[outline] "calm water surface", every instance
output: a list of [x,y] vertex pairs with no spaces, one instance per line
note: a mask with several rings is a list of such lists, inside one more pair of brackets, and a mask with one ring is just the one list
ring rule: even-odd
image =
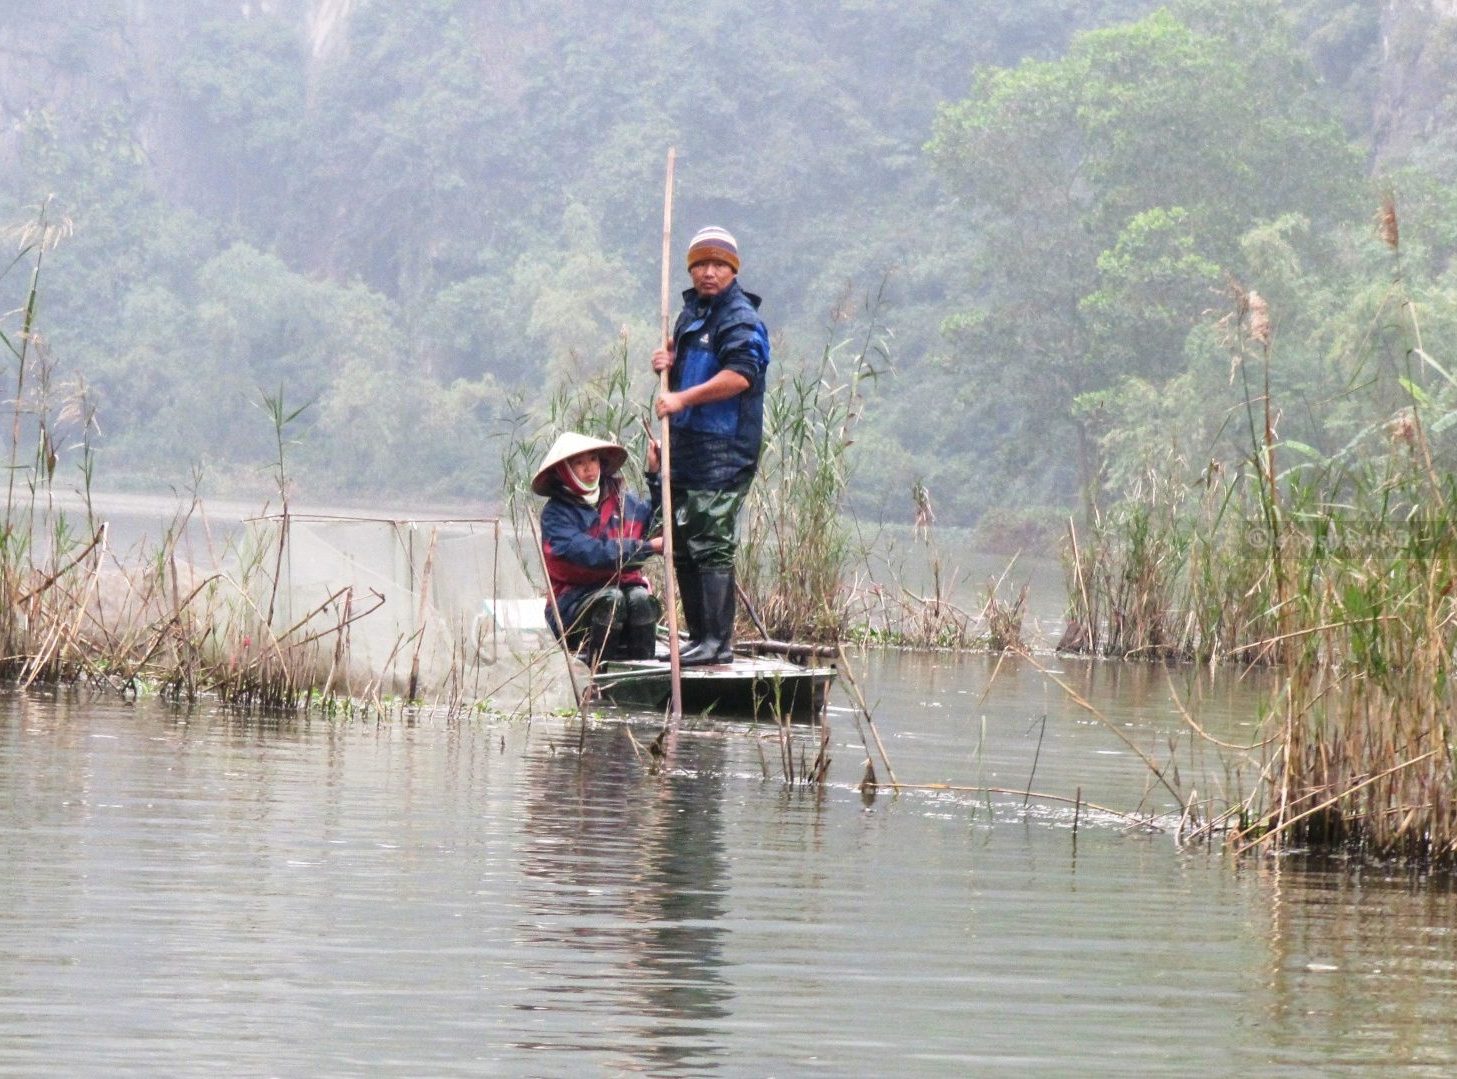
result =
[[[1090,810],[1020,796],[922,789],[861,800],[864,753],[848,711],[832,716],[832,783],[817,793],[783,783],[776,744],[747,728],[690,723],[668,743],[667,767],[653,775],[633,746],[657,733],[650,717],[604,716],[581,734],[574,719],[286,720],[13,693],[0,698],[0,1075],[542,1075],[1451,1074],[1457,1067],[1457,902],[1444,884],[1346,868],[1324,869],[1177,849],[1169,837]],[[1167,810],[1132,749],[1033,668],[1012,662],[888,655],[869,658],[859,676],[901,782],[1037,790],[1125,809]],[[1248,737],[1263,686],[1230,680],[1200,687],[1160,669],[1057,661],[1061,675],[1141,748],[1165,760],[1181,725],[1173,699],[1196,699],[1201,721],[1230,741]],[[1181,744],[1176,760],[1185,783],[1223,782],[1219,761]]]

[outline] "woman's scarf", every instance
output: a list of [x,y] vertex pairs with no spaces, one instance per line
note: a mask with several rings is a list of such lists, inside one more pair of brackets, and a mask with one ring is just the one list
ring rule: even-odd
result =
[[589,487],[585,485],[575,476],[568,461],[561,461],[556,466],[557,477],[567,492],[579,498],[586,504],[590,506],[595,506],[599,500],[601,485],[601,478],[600,473],[597,481]]

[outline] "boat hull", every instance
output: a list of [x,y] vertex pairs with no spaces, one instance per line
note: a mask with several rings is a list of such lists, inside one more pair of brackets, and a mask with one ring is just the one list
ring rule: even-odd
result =
[[[685,668],[681,672],[682,705],[684,714],[706,714],[737,718],[812,720],[822,713],[835,672],[833,667],[804,667],[781,660],[763,657],[736,657],[733,663]],[[667,661],[609,661],[592,678],[593,691],[601,699],[617,705],[661,711],[667,707],[671,691],[671,671]]]

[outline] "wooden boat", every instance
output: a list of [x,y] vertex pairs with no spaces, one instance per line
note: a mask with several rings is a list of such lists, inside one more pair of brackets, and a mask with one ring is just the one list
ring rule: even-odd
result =
[[[809,667],[772,657],[739,655],[732,663],[688,668],[681,670],[682,707],[685,714],[707,714],[738,718],[813,720],[822,713],[835,672],[833,667]],[[592,678],[592,688],[599,698],[618,705],[661,711],[667,707],[671,691],[671,670],[667,660],[606,661]]]

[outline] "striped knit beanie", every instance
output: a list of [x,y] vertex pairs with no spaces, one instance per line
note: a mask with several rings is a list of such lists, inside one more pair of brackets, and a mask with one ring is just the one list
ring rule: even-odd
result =
[[729,265],[737,275],[740,263],[736,240],[727,230],[713,225],[699,230],[691,240],[687,254],[687,264],[689,269],[700,262],[712,259],[716,259]]

